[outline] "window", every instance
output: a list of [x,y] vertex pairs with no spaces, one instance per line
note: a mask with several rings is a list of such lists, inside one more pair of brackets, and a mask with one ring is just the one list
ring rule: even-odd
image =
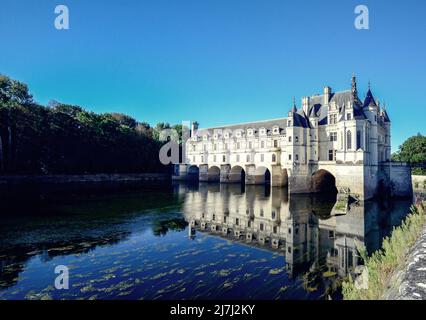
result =
[[228,222],[227,221],[227,217],[225,215],[224,217],[224,223]]
[[236,155],[236,161],[239,162],[240,160],[240,155]]
[[223,155],[223,160],[224,164],[226,161],[226,157],[227,156]]
[[295,157],[295,161],[298,161],[299,159],[298,154],[296,154]]
[[212,220],[215,220],[215,214],[212,215]]
[[288,122],[288,126],[291,127],[292,125],[292,123],[290,119]]
[[272,211],[271,215],[272,219],[275,219],[276,215],[276,212],[274,211]]
[[194,145],[196,144],[192,145],[192,151],[195,151],[196,149],[196,145]]
[[331,132],[329,138],[329,139],[331,142],[336,141],[337,141],[337,132]]
[[204,163],[204,156],[201,156],[201,163]]
[[278,140],[274,140],[273,144],[274,142],[274,148],[277,148],[278,146]]
[[213,156],[213,161],[216,162],[216,155]]
[[203,150],[206,151],[207,151],[207,145],[203,145]]
[[251,221],[248,221],[247,225],[250,229],[251,225]]
[[265,148],[265,142],[263,141],[261,141],[261,148]]
[[329,124],[336,124],[337,122],[337,114],[333,114],[329,116]]
[[291,144],[292,140],[292,138],[293,137],[289,136],[288,140]]
[[264,215],[264,210],[262,209],[260,209],[260,216],[263,217]]
[[292,160],[292,156],[293,155],[289,154],[289,160]]
[[297,143],[299,141],[298,136],[295,136],[295,142]]
[[250,140],[249,145],[249,149],[252,149],[252,142]]
[[360,149],[361,147],[361,131],[358,130],[357,133],[357,139],[356,143],[357,145],[357,149]]
[[213,150],[216,151],[217,149],[217,145],[215,143],[213,146]]
[[261,154],[261,160],[259,161],[264,162],[264,154]]
[[333,161],[334,159],[334,151],[333,150],[329,150],[329,161]]
[[238,141],[237,145],[237,149],[240,149],[240,143]]
[[347,149],[350,150],[352,149],[352,136],[351,131],[348,131],[347,134]]
[[347,120],[351,120],[352,118],[352,114],[351,113],[347,113]]
[[250,155],[247,155],[246,158],[246,162],[250,162]]
[[236,218],[235,223],[238,227],[239,224],[239,218]]
[[272,162],[276,162],[276,155],[274,154],[272,154]]
[[260,223],[260,231],[263,231],[264,229],[264,224],[262,223]]
[[334,231],[333,230],[329,230],[329,237],[330,239],[334,239],[335,235]]
[[273,233],[276,234],[277,234],[277,226],[274,226],[273,229]]

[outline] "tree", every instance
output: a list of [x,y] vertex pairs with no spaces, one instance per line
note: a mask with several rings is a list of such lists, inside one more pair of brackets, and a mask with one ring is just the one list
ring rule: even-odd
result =
[[417,135],[409,138],[400,146],[398,151],[392,155],[392,160],[396,161],[400,161],[407,162],[413,165],[413,167],[417,167],[412,171],[417,174],[421,173],[426,174],[426,137],[419,133]]

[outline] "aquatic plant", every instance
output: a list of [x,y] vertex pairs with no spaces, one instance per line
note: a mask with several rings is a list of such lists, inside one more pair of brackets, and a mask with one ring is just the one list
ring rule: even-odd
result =
[[425,208],[426,202],[423,202],[411,207],[411,212],[399,227],[394,228],[391,235],[384,239],[381,249],[375,252],[368,258],[365,248],[360,247],[359,252],[364,261],[364,265],[368,274],[368,285],[367,289],[363,289],[358,286],[350,275],[343,285],[343,296],[345,300],[378,300],[383,299],[386,291],[398,284],[393,283],[393,275],[404,267],[407,254],[419,237],[426,222],[426,212]]

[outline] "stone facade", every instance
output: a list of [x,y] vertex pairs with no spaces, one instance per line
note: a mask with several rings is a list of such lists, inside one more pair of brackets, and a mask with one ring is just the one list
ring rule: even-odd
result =
[[285,118],[211,128],[199,129],[196,121],[192,124],[191,137],[185,144],[185,163],[176,166],[174,178],[186,180],[197,179],[201,181],[226,183],[241,182],[248,184],[263,184],[268,181],[273,186],[288,186],[290,193],[307,193],[320,191],[315,186],[321,184],[315,180],[325,174],[332,175],[334,184],[339,191],[344,190],[360,200],[370,199],[377,195],[382,184],[389,189],[395,188],[392,194],[406,196],[411,194],[411,178],[407,177],[407,181],[399,179],[399,173],[403,172],[404,178],[409,171],[409,166],[402,164],[394,165],[390,162],[391,156],[391,123],[385,108],[380,106],[369,89],[364,100],[360,100],[358,96],[356,78],[352,77],[352,89],[334,93],[330,87],[325,87],[322,95],[303,97],[301,106],[298,110],[296,103]]

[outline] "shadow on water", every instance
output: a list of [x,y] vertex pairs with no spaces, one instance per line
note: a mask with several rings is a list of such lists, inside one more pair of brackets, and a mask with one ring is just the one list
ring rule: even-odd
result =
[[[105,280],[105,285],[115,286],[130,279],[126,274],[134,272],[131,279],[142,279],[132,285],[132,294],[124,295],[122,291],[99,287],[97,292],[108,292],[107,298],[174,298],[178,299],[205,298],[314,299],[336,296],[338,279],[350,274],[359,263],[356,247],[357,242],[365,245],[369,253],[379,248],[384,237],[388,235],[394,226],[400,224],[410,205],[408,201],[390,201],[384,205],[374,202],[352,204],[348,214],[341,216],[330,215],[337,197],[321,195],[288,195],[287,189],[235,184],[197,183],[175,183],[117,192],[113,190],[97,192],[45,192],[28,196],[21,194],[13,200],[2,201],[0,229],[0,298],[28,298],[25,293],[36,284],[22,279],[21,274],[34,274],[40,277],[34,281],[41,289],[51,284],[43,279],[43,271],[49,264],[72,260],[79,268],[92,270],[90,274],[101,273],[97,268],[108,269],[120,262],[115,255],[124,255],[119,266],[129,270],[125,273],[111,275],[111,280]],[[84,297],[93,289],[70,291],[68,296],[57,294],[54,298],[72,298]],[[9,288],[13,288],[22,293],[11,294]],[[93,283],[92,276],[87,276],[86,283]],[[195,270],[192,275],[183,270]],[[91,259],[101,254],[103,258]],[[180,291],[172,290],[176,285]]]

